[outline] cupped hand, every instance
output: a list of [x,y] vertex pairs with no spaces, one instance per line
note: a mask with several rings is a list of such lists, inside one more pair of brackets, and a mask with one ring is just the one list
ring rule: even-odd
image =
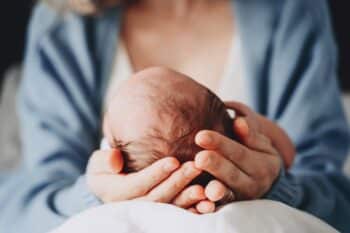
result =
[[[162,159],[154,163],[150,166],[138,172],[128,174],[122,173],[123,165],[123,161],[121,153],[117,150],[98,150],[92,155],[89,161],[87,169],[87,183],[90,190],[100,199],[105,203],[122,201],[127,200],[142,200],[166,203],[172,203],[182,208],[189,209],[193,211],[192,206],[200,203],[206,199],[203,187],[196,185],[188,186],[192,180],[200,174],[201,170],[196,168],[193,162],[188,162],[181,165],[175,158],[170,157]],[[208,212],[204,207],[202,212]]]
[[[265,138],[269,139],[272,145],[282,157],[284,164],[287,169],[291,167],[292,164],[295,157],[296,151],[295,147],[292,141],[284,130],[278,125],[262,115],[257,113],[252,110],[247,106],[239,102],[233,101],[225,102],[227,108],[235,111],[236,117],[233,122],[233,129],[235,133],[239,138],[241,143],[245,145],[250,146],[254,148],[260,143],[256,141],[251,141],[258,139],[262,134]],[[266,139],[261,138],[261,142]]]
[[289,167],[294,158],[295,150],[291,141],[284,131],[272,122],[251,110],[246,106],[237,102],[227,102],[226,104],[229,109],[235,110],[237,116],[233,122],[233,129],[235,133],[239,138],[239,142],[233,140],[213,131],[207,130],[200,131],[196,136],[195,140],[196,144],[204,149],[197,154],[195,158],[195,163],[196,167],[210,173],[217,178],[205,187],[205,194],[210,201],[225,204],[237,200],[244,200],[257,199],[266,194],[278,176],[282,166],[282,159]]

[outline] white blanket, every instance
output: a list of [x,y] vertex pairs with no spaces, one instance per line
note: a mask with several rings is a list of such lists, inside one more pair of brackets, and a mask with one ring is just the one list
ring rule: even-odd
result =
[[310,215],[277,202],[262,200],[257,201],[241,202],[228,205],[222,208],[215,213],[204,215],[197,215],[171,205],[147,202],[131,201],[100,206],[86,211],[73,217],[60,227],[51,233],[157,233],[263,233],[332,233],[337,231],[318,219]]

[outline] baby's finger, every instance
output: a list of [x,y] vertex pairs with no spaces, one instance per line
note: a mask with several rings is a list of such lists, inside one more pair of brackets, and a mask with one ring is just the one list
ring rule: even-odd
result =
[[214,203],[210,201],[207,200],[199,202],[196,206],[197,211],[202,214],[213,213],[215,210],[215,203]]
[[178,170],[171,174],[171,176],[156,187],[147,194],[146,199],[147,200],[158,202],[169,203],[188,185],[191,181],[201,173],[201,171],[195,167],[193,162],[187,162],[181,166]]
[[206,199],[206,197],[204,193],[204,189],[202,186],[198,185],[193,185],[189,187],[188,187],[183,191],[173,200],[173,204],[182,208],[187,208],[197,203],[202,200]]
[[123,167],[123,159],[121,154],[119,150],[97,150],[99,151],[95,151],[89,160],[88,166],[87,168],[87,172],[93,174],[114,174],[119,173],[122,171]]
[[228,189],[224,184],[217,180],[211,180],[205,188],[205,195],[210,201],[215,202],[216,202],[222,199],[225,195]]

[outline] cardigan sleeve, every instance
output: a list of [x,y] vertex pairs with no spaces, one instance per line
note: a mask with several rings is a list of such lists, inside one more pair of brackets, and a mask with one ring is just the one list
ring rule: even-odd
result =
[[350,181],[342,172],[348,150],[349,142],[349,131],[342,105],[337,80],[337,60],[336,48],[331,29],[327,5],[324,0],[304,0],[290,1],[286,0],[281,4],[280,15],[275,31],[268,88],[269,93],[267,114],[269,118],[273,119],[287,131],[296,145],[297,153],[294,165],[290,171],[282,171],[279,177],[266,197],[270,199],[277,200],[299,209],[306,211],[322,219],[342,232],[350,232]]
[[[61,224],[66,218],[87,208],[99,204],[99,200],[89,192],[85,180],[84,172],[89,156],[98,145],[100,114],[99,110],[94,106],[95,96],[92,89],[82,75],[91,76],[87,71],[79,71],[79,62],[71,53],[71,48],[66,47],[60,39],[61,29],[55,29],[55,25],[62,19],[51,9],[43,4],[39,4],[34,11],[29,29],[24,66],[24,75],[18,99],[19,113],[23,149],[22,153],[24,158],[22,166],[14,177],[8,177],[7,181],[3,181],[0,196],[1,209],[0,228],[8,232],[45,232]],[[49,43],[53,39],[57,43]],[[65,55],[64,59],[61,55]]]

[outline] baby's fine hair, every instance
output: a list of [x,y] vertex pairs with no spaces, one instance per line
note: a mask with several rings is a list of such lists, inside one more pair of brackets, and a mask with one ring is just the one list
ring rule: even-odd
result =
[[196,133],[204,129],[217,131],[233,139],[232,120],[227,111],[224,103],[210,90],[203,91],[204,95],[201,100],[193,101],[188,101],[184,98],[175,98],[170,95],[160,99],[152,96],[149,97],[152,104],[156,107],[159,118],[164,124],[161,129],[151,129],[149,134],[141,140],[134,142],[123,142],[116,140],[115,143],[116,147],[121,150],[125,162],[124,169],[125,172],[136,172],[150,165],[154,162],[165,157],[175,157],[182,163],[189,161],[194,159],[195,154],[201,150],[195,143],[194,140]]

